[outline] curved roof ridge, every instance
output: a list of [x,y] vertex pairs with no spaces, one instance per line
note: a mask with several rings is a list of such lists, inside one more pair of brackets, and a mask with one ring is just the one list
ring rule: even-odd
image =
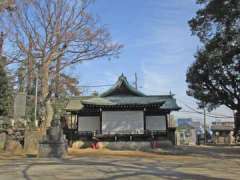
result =
[[[127,78],[122,74],[121,74],[118,79],[118,80],[111,88],[100,95],[100,97],[105,97],[114,95],[114,92],[116,95],[117,91],[120,91],[117,93],[120,93],[120,94],[117,94],[121,96],[120,90],[121,88],[125,88],[126,92],[130,93],[130,95],[141,96],[145,96],[145,94],[143,94],[143,93],[139,91],[131,85],[129,83],[127,80]],[[127,95],[125,94],[123,94],[123,95]]]

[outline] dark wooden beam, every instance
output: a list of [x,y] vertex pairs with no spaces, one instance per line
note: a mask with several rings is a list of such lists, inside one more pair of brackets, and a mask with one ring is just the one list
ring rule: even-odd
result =
[[77,113],[76,118],[77,118],[76,127],[77,125],[76,129],[78,130],[79,124],[79,117]]
[[102,109],[100,109],[100,134],[102,134]]
[[71,120],[70,127],[72,130],[73,126],[72,128],[73,125],[71,124],[73,124],[72,119],[73,113],[71,113]]
[[79,114],[77,115],[82,116],[99,116],[100,114],[100,112],[92,111],[93,112],[87,111],[82,111],[77,113]]
[[168,123],[168,114],[165,115],[166,125],[166,129],[167,131],[169,126]]
[[146,130],[146,112],[145,114],[146,110],[144,107],[143,116],[144,116],[143,119],[144,131]]

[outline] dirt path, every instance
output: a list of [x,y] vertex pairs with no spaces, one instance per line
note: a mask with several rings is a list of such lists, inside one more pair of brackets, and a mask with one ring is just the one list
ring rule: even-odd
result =
[[[46,180],[49,179],[123,179],[195,179],[203,180],[207,179],[218,180],[239,179],[240,175],[239,169],[240,167],[240,160],[237,153],[238,149],[231,150],[227,148],[218,148],[200,148],[197,155],[192,155],[190,149],[188,149],[188,153],[184,155],[160,155],[156,153],[147,153],[131,151],[112,151],[106,150],[100,151],[92,150],[76,151],[70,150],[70,156],[63,160],[53,159],[46,159],[30,158],[16,157],[13,159],[9,158],[2,159],[0,154],[0,179],[25,179],[29,180],[42,179]],[[215,157],[210,155],[215,152]]]

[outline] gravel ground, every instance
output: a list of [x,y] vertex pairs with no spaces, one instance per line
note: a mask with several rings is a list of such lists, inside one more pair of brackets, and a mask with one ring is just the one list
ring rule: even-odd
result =
[[[239,179],[240,175],[239,167],[240,168],[240,147],[182,147],[174,151],[176,155],[167,155],[159,154],[159,152],[149,153],[130,151],[123,151],[93,150],[84,150],[78,151],[74,150],[70,150],[70,156],[62,160],[56,159],[50,159],[28,158],[21,156],[15,157],[0,153],[0,179],[6,180],[11,179],[25,179],[30,180],[41,179],[45,180],[52,179],[111,179],[177,179],[193,179],[206,180],[204,179],[220,180]],[[179,154],[176,153],[177,150]]]

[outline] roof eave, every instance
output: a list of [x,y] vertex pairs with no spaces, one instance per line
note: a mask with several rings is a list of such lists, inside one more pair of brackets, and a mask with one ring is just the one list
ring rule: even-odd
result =
[[118,80],[110,89],[106,91],[101,94],[100,93],[100,97],[105,97],[109,96],[112,92],[114,92],[115,89],[118,88],[119,85],[121,85],[121,83],[125,83],[124,84],[128,89],[130,91],[134,94],[138,96],[145,96],[145,94],[144,94],[131,86],[128,82],[125,76],[121,75]]

